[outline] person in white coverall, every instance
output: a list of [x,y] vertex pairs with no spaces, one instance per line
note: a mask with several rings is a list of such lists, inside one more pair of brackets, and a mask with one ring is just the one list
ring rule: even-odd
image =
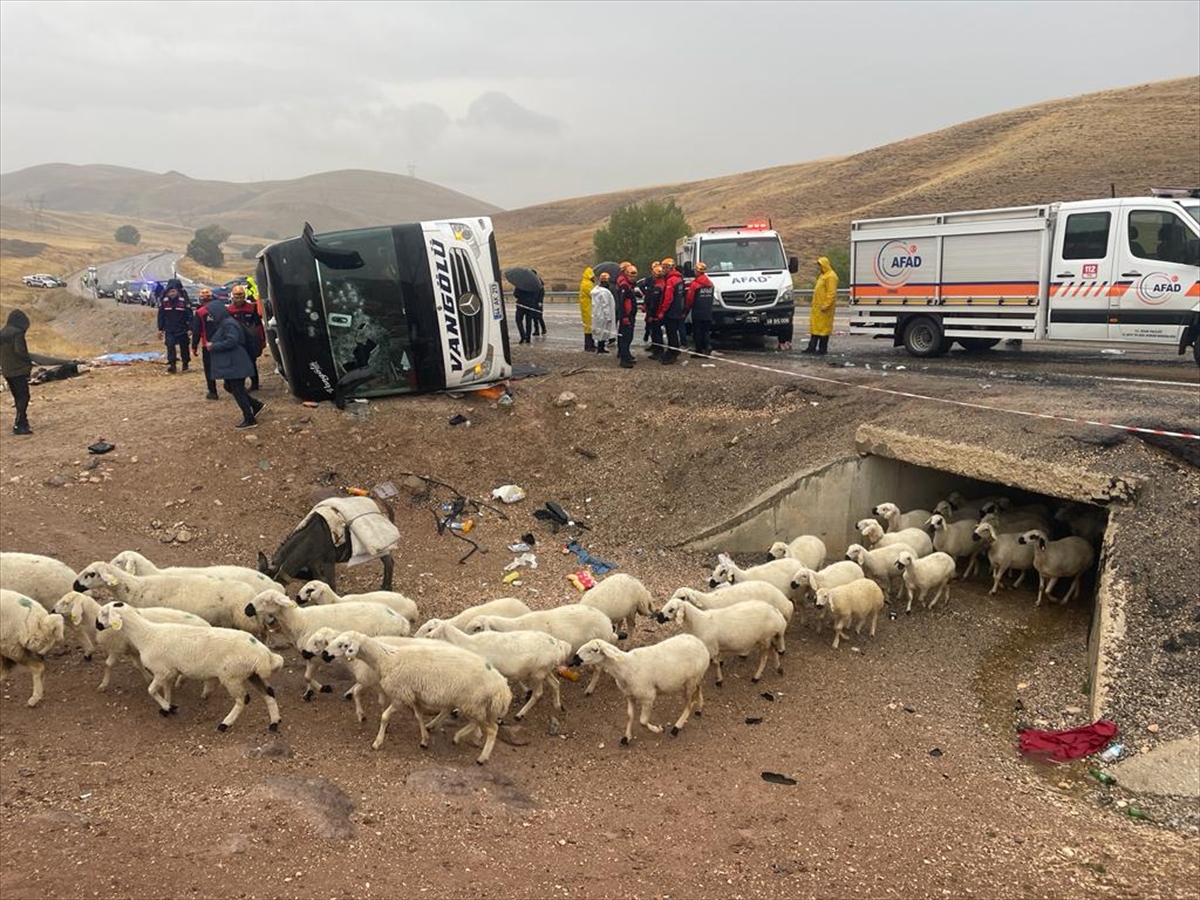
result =
[[597,353],[607,353],[606,343],[616,339],[615,299],[610,287],[610,277],[608,272],[602,272],[596,285],[591,292],[591,317],[592,331]]

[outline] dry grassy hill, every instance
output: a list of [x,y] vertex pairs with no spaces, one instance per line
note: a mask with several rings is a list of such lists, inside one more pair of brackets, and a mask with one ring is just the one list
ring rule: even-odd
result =
[[695,226],[768,215],[782,232],[789,252],[808,260],[835,244],[847,244],[851,219],[1107,196],[1112,183],[1123,196],[1141,193],[1151,186],[1200,185],[1200,78],[1185,78],[1053,101],[991,116],[854,155],[774,168],[697,182],[645,188],[550,203],[495,215],[503,265],[534,265],[549,282],[574,283],[593,258],[592,235],[615,207],[649,198],[675,197]]
[[135,223],[152,221],[172,223],[191,230],[214,222],[238,234],[288,237],[299,233],[305,221],[310,221],[319,232],[396,222],[494,213],[500,208],[421,179],[373,171],[339,170],[286,181],[239,183],[193,179],[177,172],[159,174],[115,166],[90,165],[80,166],[55,163],[4,174],[0,180],[0,205],[123,216]]

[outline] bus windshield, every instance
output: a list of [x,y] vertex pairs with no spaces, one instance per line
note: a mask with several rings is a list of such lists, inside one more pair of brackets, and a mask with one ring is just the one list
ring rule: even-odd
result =
[[364,265],[354,268],[333,268],[314,260],[334,362],[339,380],[352,372],[354,380],[362,379],[362,385],[352,393],[359,395],[392,394],[416,389],[410,343],[410,328],[399,286],[400,276],[392,228],[382,227],[335,233],[322,236],[321,245],[323,249],[358,252]]
[[777,237],[741,237],[735,238],[703,241],[700,246],[700,261],[704,262],[710,272],[723,272],[776,269],[786,269],[786,264],[781,243]]

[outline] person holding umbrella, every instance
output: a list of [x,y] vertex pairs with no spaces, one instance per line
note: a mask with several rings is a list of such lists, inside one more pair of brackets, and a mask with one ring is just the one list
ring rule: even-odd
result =
[[530,344],[539,290],[544,295],[540,277],[533,270],[521,267],[505,270],[505,276],[514,288],[513,293],[517,307],[515,315],[519,338],[519,344]]
[[536,271],[531,269],[530,271],[538,278],[538,286],[531,299],[533,308],[531,315],[532,335],[546,336],[547,330],[544,315],[544,308],[545,292],[544,283]]

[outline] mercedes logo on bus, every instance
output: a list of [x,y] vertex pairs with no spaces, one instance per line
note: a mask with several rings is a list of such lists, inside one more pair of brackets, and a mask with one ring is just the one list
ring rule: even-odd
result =
[[482,303],[480,298],[474,293],[469,292],[461,296],[458,300],[458,308],[461,314],[465,316],[474,316],[480,313],[482,309]]

